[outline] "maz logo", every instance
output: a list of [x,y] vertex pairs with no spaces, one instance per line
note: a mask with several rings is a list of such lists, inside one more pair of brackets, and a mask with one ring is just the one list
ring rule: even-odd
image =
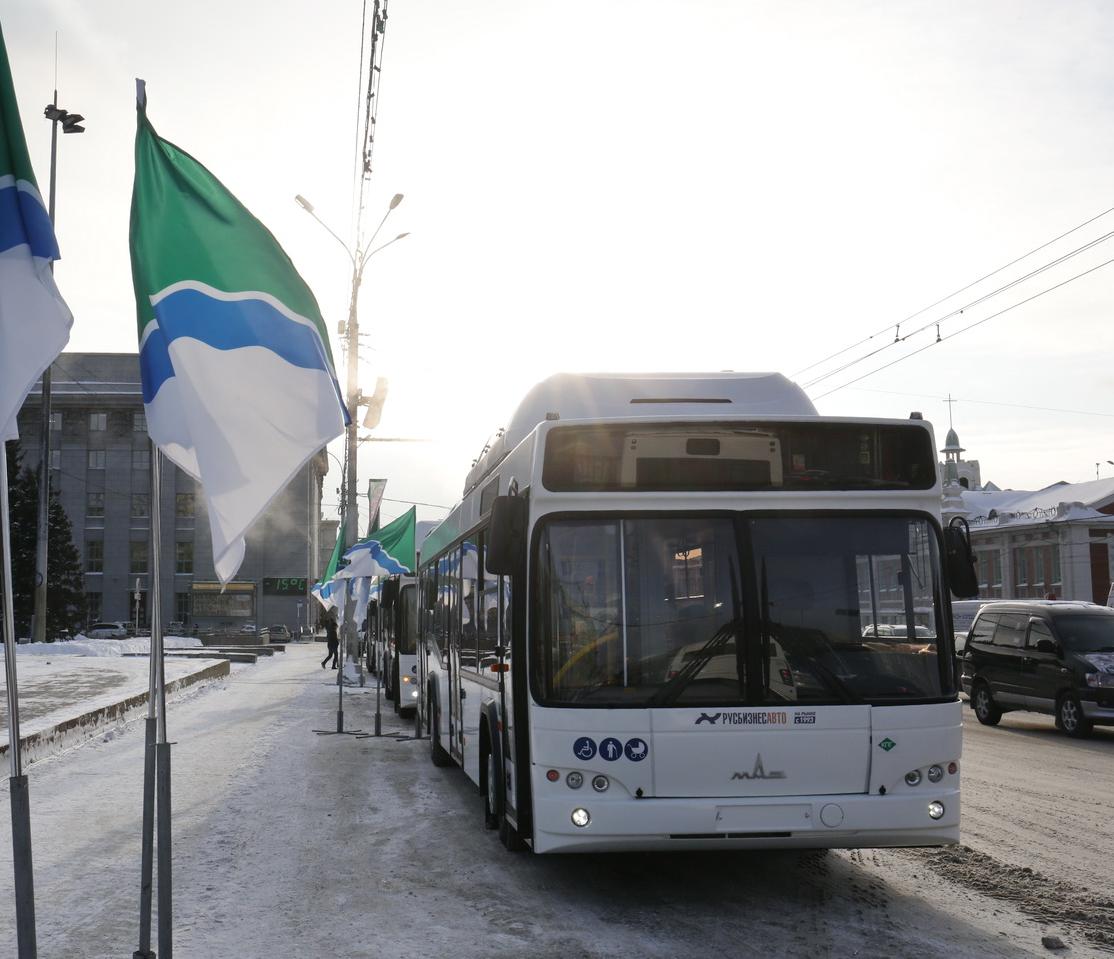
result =
[[694,725],[699,725],[706,722],[710,724],[715,725],[722,714],[720,713],[713,714],[701,713],[700,717],[696,719]]
[[783,779],[787,778],[785,771],[775,771],[765,772],[761,754],[758,754],[751,772],[736,772],[732,775],[731,780],[756,780],[761,779],[772,780]]

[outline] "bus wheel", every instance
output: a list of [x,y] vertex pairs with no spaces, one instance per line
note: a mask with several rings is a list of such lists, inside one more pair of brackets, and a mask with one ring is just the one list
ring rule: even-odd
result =
[[440,713],[439,707],[434,700],[430,707],[430,718],[429,722],[430,738],[430,753],[432,765],[439,767],[445,767],[451,764],[451,757],[442,746],[439,739]]
[[501,795],[499,788],[501,773],[495,752],[489,748],[486,755],[485,787],[484,796],[484,820],[485,828],[492,830],[497,829],[503,821]]

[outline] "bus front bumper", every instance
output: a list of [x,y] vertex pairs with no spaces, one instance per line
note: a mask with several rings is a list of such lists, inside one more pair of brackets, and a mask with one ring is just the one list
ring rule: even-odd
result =
[[[839,848],[935,846],[959,842],[960,789],[931,787],[912,794],[814,796],[752,799],[664,799],[586,794],[535,797],[534,852],[553,852],[775,848]],[[933,804],[943,805],[942,815],[935,819],[929,813],[941,811]]]

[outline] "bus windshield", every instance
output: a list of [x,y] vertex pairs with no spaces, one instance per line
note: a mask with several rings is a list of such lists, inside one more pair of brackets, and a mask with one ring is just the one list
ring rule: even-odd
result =
[[891,515],[771,516],[688,515],[653,518],[556,519],[543,528],[538,559],[539,617],[532,632],[535,691],[546,705],[597,706],[740,705],[909,702],[953,697],[953,681],[937,641],[941,592],[936,534],[926,518]]

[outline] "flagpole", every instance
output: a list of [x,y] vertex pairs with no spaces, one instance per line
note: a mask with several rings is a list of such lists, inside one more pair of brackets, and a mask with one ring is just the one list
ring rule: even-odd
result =
[[[161,617],[153,616],[149,654],[149,682],[145,736],[142,820],[140,914],[139,945],[131,959],[156,959],[151,947],[156,776],[157,708],[159,660],[155,653],[156,633],[161,637]],[[157,490],[160,485],[159,448],[152,442],[151,447],[152,462],[151,481],[153,507],[151,511],[151,553],[154,558],[152,569],[158,569],[161,543],[161,502]],[[156,573],[152,593],[152,610],[160,607],[158,586],[159,577]]]
[[172,959],[173,950],[172,939],[173,921],[171,837],[171,763],[170,744],[167,739],[165,674],[161,606],[161,453],[152,440],[153,454],[151,477],[151,495],[156,506],[152,513],[151,537],[153,552],[151,567],[151,656],[155,681],[156,719],[155,770],[155,809],[157,829],[157,885],[158,953],[163,959]]
[[37,953],[33,869],[28,782],[22,771],[16,662],[16,639],[14,625],[7,456],[6,442],[0,442],[0,537],[2,541],[3,629],[10,767],[11,773],[9,782],[13,840],[13,854],[18,954],[19,959],[35,959]]

